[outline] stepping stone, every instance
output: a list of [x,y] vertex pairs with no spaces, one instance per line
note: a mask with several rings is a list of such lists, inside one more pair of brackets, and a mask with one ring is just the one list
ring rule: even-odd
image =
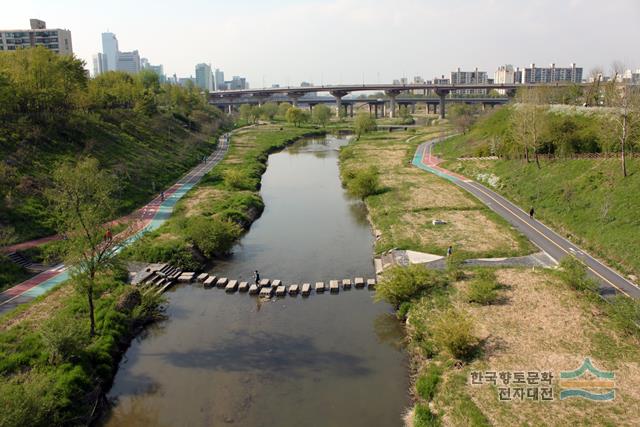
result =
[[352,283],[350,279],[343,279],[342,282],[343,288],[346,289],[351,289],[351,287]]
[[285,296],[286,294],[286,287],[283,285],[279,285],[276,289],[276,296]]
[[250,295],[254,295],[258,293],[259,291],[259,289],[257,285],[253,284],[249,287],[249,291],[248,291]]
[[299,291],[299,285],[297,284],[291,284],[289,288],[289,294],[293,296],[297,295]]
[[239,283],[238,290],[240,292],[246,292],[250,289],[249,288],[248,282],[244,281]]
[[260,294],[259,292],[260,297],[271,297],[273,293],[274,288],[270,287],[264,287],[260,289]]
[[225,291],[228,293],[232,293],[236,291],[238,284],[237,280],[230,280],[227,285],[226,284]]
[[282,285],[282,284],[281,280],[273,280],[271,284],[272,287],[277,288]]
[[224,277],[223,278],[219,278],[217,282],[217,287],[220,288],[224,288],[228,282],[228,279]]
[[354,286],[357,288],[363,288],[365,284],[364,278],[360,277],[356,277],[354,281]]
[[201,274],[197,276],[197,281],[199,282],[203,282],[210,276],[206,273],[201,273]]
[[184,283],[192,282],[194,277],[195,273],[189,272],[185,273],[183,273],[178,277],[178,281]]
[[259,282],[259,288],[266,287],[270,286],[270,280],[268,279],[261,279]]
[[374,279],[368,279],[367,282],[367,288],[370,290],[374,290],[376,285],[376,280]]
[[317,282],[316,281],[315,286],[316,293],[321,293],[325,291],[325,286],[324,282]]
[[337,280],[331,280],[329,284],[330,292],[334,293],[338,293],[339,291],[339,281]]
[[303,296],[309,296],[310,294],[311,288],[309,283],[304,283],[303,285],[302,283],[302,288],[301,292]]
[[205,288],[209,288],[215,286],[216,276],[209,276],[204,282],[203,284]]

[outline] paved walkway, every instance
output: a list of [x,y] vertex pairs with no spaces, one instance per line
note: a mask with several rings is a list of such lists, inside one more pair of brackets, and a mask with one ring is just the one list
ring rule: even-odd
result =
[[[135,221],[135,234],[124,242],[118,251],[122,250],[126,246],[141,238],[145,233],[157,229],[170,217],[177,202],[192,188],[217,164],[223,159],[229,146],[229,140],[230,134],[226,134],[220,137],[217,148],[209,157],[206,163],[201,163],[190,171],[163,193],[166,195],[163,202],[159,196],[133,214],[124,218]],[[69,278],[69,274],[64,264],[59,264],[15,286],[0,293],[0,314],[4,313],[43,294]],[[21,244],[38,243],[42,244],[43,238],[32,242],[28,242]],[[50,241],[54,238],[44,238]]]
[[619,292],[634,298],[640,298],[640,288],[620,274],[593,257],[568,240],[561,236],[539,221],[531,218],[525,211],[497,193],[474,181],[439,166],[441,160],[432,154],[432,146],[443,139],[439,138],[420,144],[412,161],[413,165],[450,181],[472,194],[495,212],[504,218],[533,242],[537,246],[558,262],[567,255],[572,255],[581,260],[587,267],[589,273],[599,282],[601,296],[610,296]]

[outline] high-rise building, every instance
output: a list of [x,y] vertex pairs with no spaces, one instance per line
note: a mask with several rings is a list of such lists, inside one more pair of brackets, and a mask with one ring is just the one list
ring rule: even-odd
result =
[[226,89],[224,82],[225,82],[224,77],[224,73],[223,71],[216,68],[214,74],[214,89],[217,91]]
[[102,52],[104,60],[104,72],[109,71],[113,71],[117,70],[118,54],[119,50],[118,41],[114,33],[107,32],[102,34]]
[[[488,83],[488,79],[487,72],[483,71],[479,71],[477,66],[474,71],[462,71],[459,67],[456,71],[452,71],[450,75],[450,80],[452,85],[463,85],[486,84]],[[463,89],[454,91],[457,94],[462,94],[466,95],[473,94],[486,94],[486,89]]]
[[556,67],[555,64],[551,64],[550,67],[536,67],[534,63],[529,67],[523,69],[521,83],[529,84],[565,82],[581,83],[582,79],[583,69],[580,67],[576,67],[576,63],[572,63],[570,67]]
[[93,76],[95,77],[107,71],[106,66],[105,60],[105,56],[101,53],[96,53],[98,54],[93,55]]
[[442,75],[441,77],[434,77],[433,82],[434,85],[447,85],[451,84],[451,83],[450,79],[444,77],[446,76]]
[[65,55],[73,55],[71,32],[65,29],[47,29],[45,22],[38,19],[30,19],[30,29],[12,30],[0,30],[0,51],[13,51],[19,49],[41,46],[60,54]]
[[209,91],[210,92],[214,90],[214,78],[210,64],[201,63],[196,65],[195,70],[196,79],[195,82],[198,87],[205,91]]
[[234,90],[249,89],[249,86],[246,80],[246,78],[238,76],[233,76],[231,81],[229,81],[225,82],[228,89],[230,90]]
[[118,52],[117,57],[117,63],[116,70],[126,72],[133,74],[137,74],[140,70],[140,59],[139,52],[136,50],[129,52]]

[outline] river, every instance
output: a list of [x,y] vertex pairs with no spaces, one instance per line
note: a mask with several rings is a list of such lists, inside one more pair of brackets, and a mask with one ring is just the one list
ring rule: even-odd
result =
[[[402,348],[402,331],[388,304],[373,302],[373,292],[358,289],[332,294],[291,297],[262,302],[258,298],[244,294],[226,294],[220,289],[203,289],[200,284],[175,287],[169,294],[168,319],[153,326],[134,341],[122,361],[109,396],[116,404],[101,423],[108,426],[190,426],[213,425],[262,426],[400,426],[403,409],[409,406],[407,357]],[[338,149],[349,142],[346,138],[328,136],[302,140],[282,151],[271,155],[262,182],[261,194],[265,203],[265,211],[238,244],[229,259],[216,263],[212,272],[219,276],[248,280],[257,268],[263,278],[281,279],[285,284],[358,277],[374,277],[372,258],[373,238],[362,202],[349,198],[341,187],[338,166]]]

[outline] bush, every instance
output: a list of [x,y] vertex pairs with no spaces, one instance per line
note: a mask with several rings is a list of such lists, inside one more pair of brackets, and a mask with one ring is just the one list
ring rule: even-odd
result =
[[50,393],[54,385],[49,377],[31,372],[27,375],[18,375],[9,381],[0,383],[0,425],[5,426],[42,426],[57,425],[56,419],[51,416],[56,406],[56,398]]
[[477,270],[476,277],[469,284],[467,291],[467,298],[468,302],[474,302],[483,305],[489,305],[497,301],[499,296],[498,292],[499,286],[496,282],[495,274],[493,271],[486,269]]
[[253,185],[251,181],[245,174],[243,171],[235,169],[230,169],[224,172],[224,182],[226,186],[230,189],[239,190],[249,190],[253,189]]
[[640,302],[637,301],[625,296],[619,295],[612,300],[609,309],[609,315],[616,327],[628,335],[640,337]]
[[375,165],[367,168],[354,171],[346,175],[346,186],[349,193],[359,198],[363,199],[371,195],[378,193],[379,189],[379,172]]
[[187,234],[193,243],[204,256],[208,257],[212,257],[216,255],[223,255],[229,253],[236,240],[240,235],[242,231],[241,227],[237,224],[229,221],[225,221],[215,218],[198,217],[191,220],[188,225]]
[[447,271],[451,280],[461,280],[465,277],[464,272],[462,269],[462,266],[464,262],[464,254],[454,251],[451,255],[446,258]]
[[475,353],[479,343],[477,338],[474,334],[474,326],[472,320],[454,309],[448,309],[439,316],[434,322],[430,329],[431,335],[437,347],[442,351],[446,351],[456,358],[462,360],[469,360]]
[[435,395],[436,390],[437,386],[440,381],[442,370],[435,363],[431,363],[427,368],[426,372],[417,379],[416,384],[416,389],[419,396],[428,402],[432,400]]
[[598,284],[592,279],[587,276],[587,270],[585,265],[578,259],[572,256],[567,256],[560,263],[560,270],[559,274],[561,278],[567,285],[580,292],[597,292],[598,288]]
[[376,299],[387,301],[395,307],[399,307],[403,303],[425,293],[445,286],[446,282],[440,274],[421,265],[414,264],[407,267],[396,266],[386,271],[383,278],[376,288]]
[[413,423],[414,427],[429,427],[440,426],[441,424],[436,414],[432,413],[427,405],[421,404],[416,404],[414,411],[414,418]]
[[89,333],[86,323],[78,319],[71,318],[67,315],[62,314],[58,314],[43,325],[40,332],[45,350],[49,353],[49,362],[53,364],[58,364],[68,361],[73,357],[77,357],[82,350],[89,342]]

